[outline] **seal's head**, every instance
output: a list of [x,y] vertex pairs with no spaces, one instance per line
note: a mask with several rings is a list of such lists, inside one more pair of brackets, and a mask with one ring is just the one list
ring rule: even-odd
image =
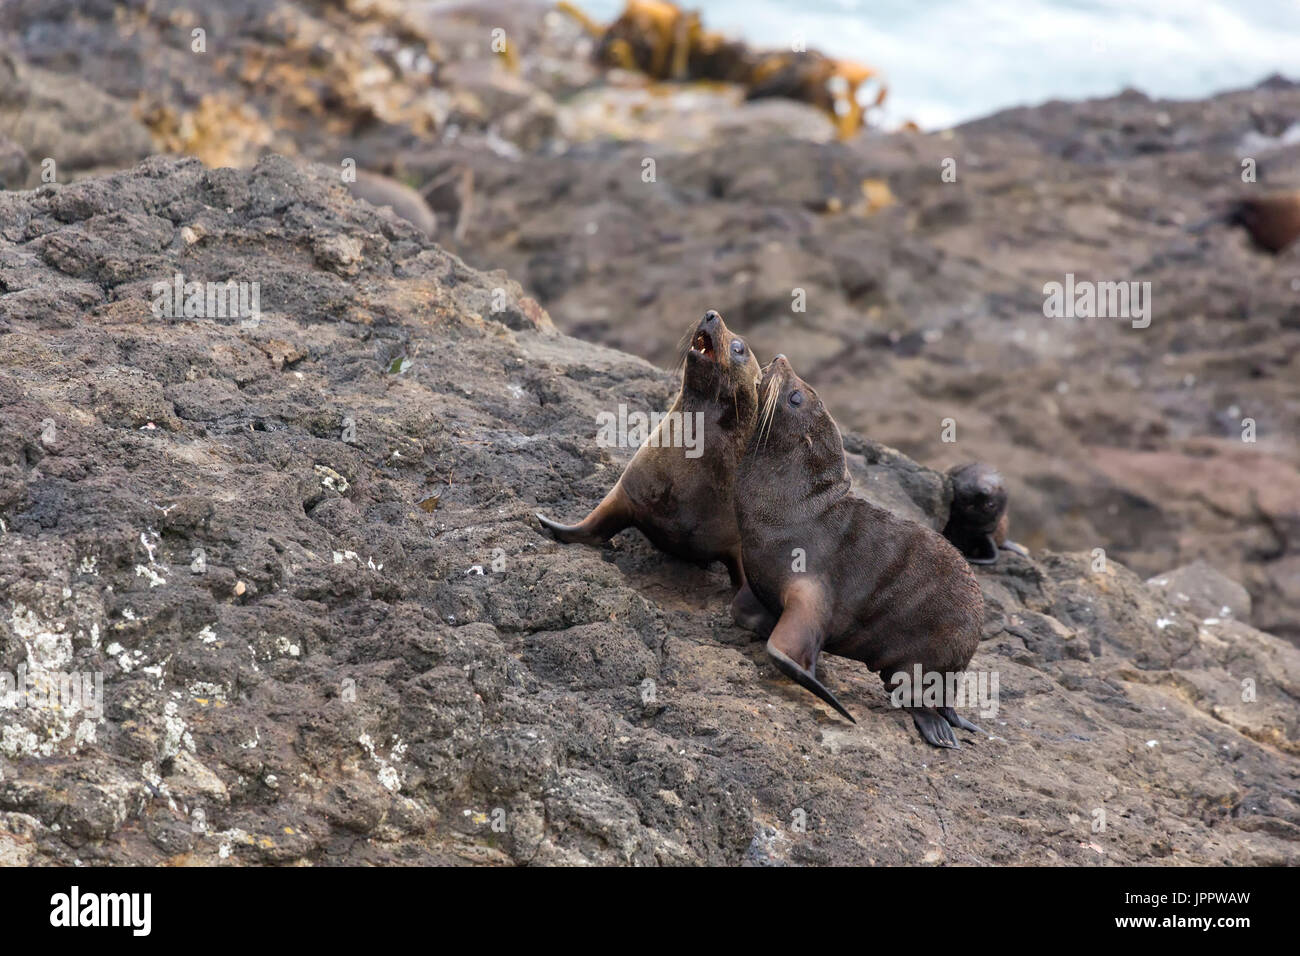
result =
[[950,471],[953,487],[953,499],[950,512],[950,520],[965,530],[981,534],[991,534],[1006,510],[1008,497],[1001,475],[991,466],[976,462],[956,467]]
[[810,493],[822,490],[827,484],[838,485],[849,480],[841,435],[837,425],[815,390],[797,375],[786,357],[778,354],[764,369],[759,388],[759,416],[746,457],[761,459],[770,455],[793,456],[803,465],[796,470],[782,472],[791,490]]
[[710,309],[691,331],[683,378],[683,391],[695,396],[718,401],[735,410],[738,419],[751,425],[757,409],[757,390],[761,369],[748,344],[728,329],[721,315]]

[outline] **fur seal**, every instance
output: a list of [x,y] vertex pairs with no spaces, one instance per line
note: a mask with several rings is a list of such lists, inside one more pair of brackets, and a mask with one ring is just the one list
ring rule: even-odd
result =
[[[896,673],[956,674],[965,670],[981,638],[983,599],[974,575],[958,551],[934,530],[896,516],[853,495],[840,431],[814,390],[797,376],[784,356],[777,356],[764,372],[760,387],[761,415],[737,473],[735,499],[748,582],[733,602],[733,616],[772,630],[765,646],[776,667],[852,721],[852,716],[814,674],[821,650],[864,662],[890,686]],[[943,747],[959,747],[951,727],[983,732],[955,712],[945,698],[945,706],[908,706],[917,730],[928,743]],[[765,621],[754,612],[755,606],[767,611]]]
[[1280,253],[1300,236],[1300,192],[1280,193],[1239,201],[1229,213],[1229,223],[1242,225],[1259,248],[1274,254]]
[[[745,582],[733,498],[734,475],[757,419],[757,387],[762,371],[747,344],[727,328],[720,313],[710,310],[693,329],[685,357],[681,388],[667,418],[636,453],[613,488],[587,517],[574,526],[563,526],[537,513],[538,520],[558,541],[599,545],[627,527],[636,526],[658,549],[704,566],[717,559],[726,565],[733,584],[740,586]],[[702,426],[698,457],[690,457],[684,447],[668,447],[668,441],[660,441],[674,413],[693,416]]]
[[973,564],[992,564],[996,562],[998,549],[1009,550],[1028,557],[1027,549],[1007,538],[1008,518],[1007,512],[1008,494],[1001,476],[993,467],[983,463],[976,462],[953,467],[948,473],[952,482],[953,496],[948,520],[942,534]]
[[1188,232],[1198,234],[1218,225],[1236,225],[1244,228],[1257,248],[1275,255],[1283,251],[1300,237],[1300,191],[1270,193],[1263,196],[1236,200],[1220,211],[1189,227]]
[[349,184],[353,196],[366,201],[378,208],[389,205],[396,215],[415,225],[429,237],[433,237],[437,228],[436,216],[420,193],[400,182],[385,176],[358,169],[355,181]]

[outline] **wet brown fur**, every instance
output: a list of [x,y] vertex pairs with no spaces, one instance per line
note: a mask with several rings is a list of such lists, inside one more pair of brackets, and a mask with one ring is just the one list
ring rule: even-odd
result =
[[[744,583],[739,531],[736,523],[733,490],[737,466],[747,445],[757,417],[757,384],[762,371],[747,344],[728,330],[720,314],[710,311],[686,336],[682,364],[682,387],[670,411],[688,414],[703,412],[702,456],[688,459],[685,448],[642,446],[602,502],[579,524],[564,527],[538,514],[539,521],[557,540],[598,545],[628,527],[637,527],[659,550],[702,565],[722,560],[737,587]],[[714,359],[690,347],[690,343],[702,330],[712,337]],[[739,355],[732,349],[738,341],[744,351]]]
[[[839,428],[815,393],[780,356],[766,369],[760,391],[763,411],[736,479],[737,514],[748,580],[732,605],[738,622],[771,633],[767,648],[778,668],[848,716],[847,712],[815,678],[816,658],[824,651],[864,662],[890,685],[894,674],[920,665],[925,672],[959,672],[966,668],[980,640],[984,608],[979,587],[963,556],[934,530],[896,516],[853,495]],[[934,708],[908,708],[924,738],[940,746],[957,746],[949,726],[972,727],[948,707]],[[806,570],[794,571],[796,548],[805,556]],[[795,408],[789,397],[799,390],[803,402]]]

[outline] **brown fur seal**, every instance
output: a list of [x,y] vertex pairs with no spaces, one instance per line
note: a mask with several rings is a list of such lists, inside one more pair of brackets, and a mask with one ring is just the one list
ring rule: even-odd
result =
[[1270,195],[1241,201],[1230,212],[1228,221],[1244,226],[1256,245],[1273,254],[1280,253],[1300,236],[1300,191]]
[[[746,447],[757,417],[757,385],[762,371],[747,344],[728,330],[720,314],[710,310],[694,329],[686,355],[681,388],[666,420],[646,443],[641,446],[611,491],[581,523],[571,526],[559,525],[538,513],[538,520],[558,541],[600,544],[629,526],[635,526],[660,550],[704,565],[715,560],[725,562],[734,585],[744,584],[740,544],[732,496],[736,467]],[[673,413],[701,416],[700,454],[692,458],[684,447],[665,447],[654,438],[663,434]]]
[[437,226],[436,216],[420,194],[408,186],[388,177],[358,169],[355,182],[348,184],[353,197],[365,200],[377,208],[389,205],[396,215],[414,224],[430,238],[434,236]]
[[953,496],[949,517],[942,534],[973,564],[992,564],[996,562],[998,549],[1010,550],[1028,557],[1026,549],[1007,538],[1008,518],[1007,510],[1008,494],[1001,476],[992,466],[976,462],[954,467],[948,473],[952,482]]
[[1212,227],[1225,224],[1243,226],[1256,247],[1273,254],[1279,254],[1300,237],[1300,191],[1272,193],[1258,197],[1241,199],[1231,203],[1225,211],[1221,210],[1187,229],[1192,233],[1201,233]]
[[[797,376],[783,355],[766,368],[760,388],[762,412],[737,474],[735,496],[748,584],[734,600],[732,612],[757,623],[752,608],[760,605],[775,620],[766,648],[778,668],[852,721],[852,716],[815,677],[816,659],[822,650],[864,662],[891,686],[896,673],[954,674],[965,670],[980,640],[983,615],[982,594],[971,570],[958,552],[934,530],[898,517],[853,495],[839,429],[814,390]],[[908,706],[916,727],[926,741],[937,746],[958,747],[952,727],[980,731],[954,711],[946,698],[943,706]]]

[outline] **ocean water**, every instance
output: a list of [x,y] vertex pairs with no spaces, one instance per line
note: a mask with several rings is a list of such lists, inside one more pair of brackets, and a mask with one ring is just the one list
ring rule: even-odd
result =
[[[1250,85],[1275,72],[1300,81],[1300,0],[963,0],[686,0],[679,5],[701,11],[706,26],[763,47],[787,47],[801,34],[810,49],[861,61],[883,72],[891,92],[880,121],[888,128],[911,119],[926,129],[939,129],[1016,105],[1033,105],[1053,98],[1074,99],[1109,96],[1131,86],[1153,96],[1189,99]],[[623,9],[623,0],[577,0],[579,6],[600,20],[611,20]]]

